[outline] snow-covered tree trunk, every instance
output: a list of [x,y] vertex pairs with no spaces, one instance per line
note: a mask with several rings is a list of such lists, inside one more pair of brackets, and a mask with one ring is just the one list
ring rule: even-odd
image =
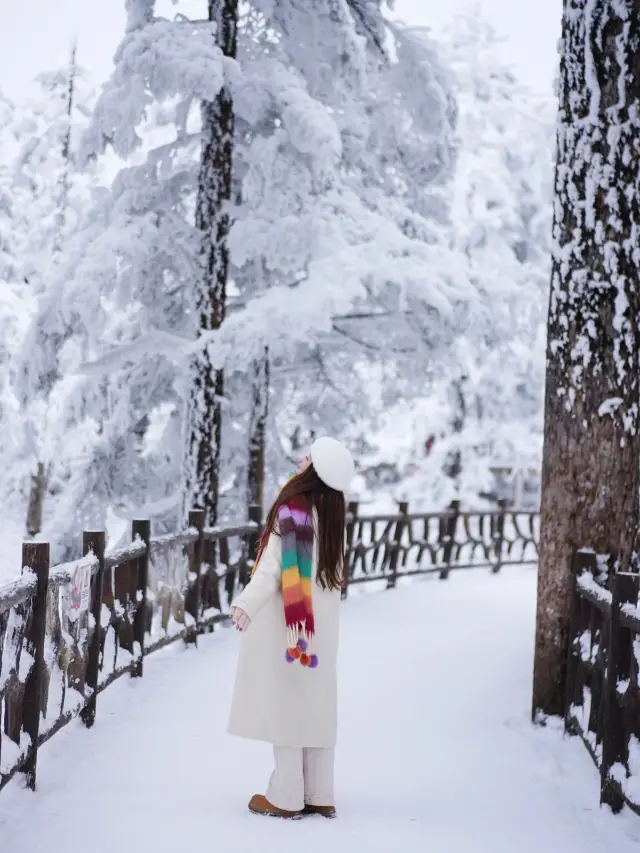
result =
[[249,456],[247,486],[247,506],[256,505],[264,510],[264,487],[265,471],[266,431],[268,412],[269,381],[270,377],[268,348],[265,348],[264,355],[261,359],[254,361],[252,368],[252,390],[249,432]]
[[533,717],[563,713],[571,581],[570,558],[574,549],[587,545],[602,553],[618,552],[624,565],[634,549],[639,519],[638,503],[640,438],[638,378],[640,290],[640,67],[640,2],[636,0],[564,0],[554,221],[554,248],[548,326],[540,556],[533,694]]
[[462,448],[459,438],[464,429],[467,416],[467,408],[465,396],[465,386],[467,377],[463,375],[458,375],[451,384],[450,396],[452,403],[451,407],[453,415],[451,423],[452,441],[453,447],[447,455],[445,462],[445,472],[457,485],[462,471]]
[[27,509],[26,526],[27,535],[34,538],[41,530],[43,517],[44,497],[47,486],[47,479],[45,465],[42,461],[37,463],[37,470],[35,474],[32,474],[30,491]]
[[[230,225],[228,206],[231,198],[234,125],[234,109],[230,88],[225,84],[214,101],[204,103],[202,107],[203,140],[196,209],[196,224],[202,235],[200,259],[202,271],[201,279],[195,284],[195,303],[200,334],[206,334],[221,327],[225,317],[229,254],[227,242]],[[220,449],[223,392],[224,386],[223,371],[214,364],[210,347],[205,344],[193,362],[189,400],[188,441],[186,464],[185,498],[189,508],[199,508],[205,510],[205,524],[216,524],[218,510]],[[225,56],[235,58],[237,49],[238,0],[209,0],[209,20],[215,22],[217,45]]]

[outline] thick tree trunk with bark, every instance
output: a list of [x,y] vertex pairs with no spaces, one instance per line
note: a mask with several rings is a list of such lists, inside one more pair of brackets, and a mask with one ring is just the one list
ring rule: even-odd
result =
[[[232,172],[234,125],[234,108],[230,89],[224,85],[215,101],[202,105],[203,142],[196,210],[196,224],[202,233],[201,258],[202,278],[195,286],[195,305],[201,335],[219,329],[225,318],[229,256],[227,242],[231,219],[227,207],[232,196]],[[210,345],[204,345],[192,365],[189,407],[185,486],[186,509],[204,509],[205,525],[217,523],[218,509],[222,399],[224,390],[223,371],[214,361]],[[209,19],[217,24],[216,41],[225,56],[235,58],[237,46],[238,0],[209,0]]]
[[640,434],[638,379],[640,284],[640,0],[564,0],[554,224],[554,247],[548,327],[540,555],[533,693],[533,718],[564,713],[565,677],[570,611],[571,553],[584,545],[602,553],[617,553],[624,565],[635,548],[639,510],[638,505]]
[[249,429],[249,458],[247,488],[247,506],[256,505],[261,508],[261,517],[263,516],[264,502],[265,459],[266,445],[266,430],[268,414],[269,376],[269,356],[267,347],[262,358],[253,362],[252,369],[252,394]]

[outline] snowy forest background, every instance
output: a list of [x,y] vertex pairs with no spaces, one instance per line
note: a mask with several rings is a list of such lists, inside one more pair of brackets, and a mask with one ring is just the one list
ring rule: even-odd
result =
[[[127,25],[110,80],[100,89],[70,48],[69,62],[38,76],[39,97],[17,102],[0,92],[0,479],[3,545],[0,580],[19,573],[19,543],[29,534],[51,540],[55,561],[77,555],[82,528],[107,529],[111,546],[128,533],[131,516],[151,517],[156,532],[182,526],[195,367],[204,353],[223,378],[218,523],[245,517],[256,463],[256,436],[265,435],[265,502],[316,434],[335,434],[353,447],[359,469],[353,496],[376,510],[407,498],[414,509],[442,509],[453,497],[479,508],[496,495],[496,468],[529,471],[535,484],[541,453],[546,313],[550,270],[555,101],[530,92],[499,56],[498,37],[476,8],[461,16],[441,36],[397,22],[383,1],[333,0],[241,3],[236,60],[223,58],[212,37],[212,23],[185,14],[197,4],[127,0]],[[201,215],[203,126],[201,104],[214,101],[226,83],[235,113],[226,316],[218,330],[199,335],[196,283],[202,279]]]

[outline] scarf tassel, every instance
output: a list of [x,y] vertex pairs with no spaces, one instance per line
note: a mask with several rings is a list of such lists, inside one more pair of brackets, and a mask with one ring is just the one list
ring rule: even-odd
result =
[[304,626],[287,626],[287,648],[285,654],[285,658],[288,663],[294,663],[297,659],[303,667],[307,667],[314,670],[318,665],[318,657],[314,650],[313,635],[307,632]]

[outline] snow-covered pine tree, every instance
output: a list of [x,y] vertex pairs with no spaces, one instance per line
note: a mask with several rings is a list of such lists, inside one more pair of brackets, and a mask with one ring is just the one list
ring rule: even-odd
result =
[[[351,381],[353,360],[366,362],[360,340],[402,337],[399,308],[405,295],[404,317],[410,316],[415,305],[432,314],[431,325],[436,326],[434,305],[444,310],[456,291],[452,260],[438,227],[434,201],[450,169],[452,103],[447,95],[446,78],[431,42],[422,34],[389,25],[380,15],[374,28],[373,4],[367,4],[368,28],[365,34],[358,16],[347,17],[343,42],[351,48],[351,61],[342,77],[310,57],[322,57],[329,35],[322,25],[335,26],[329,15],[315,28],[311,7],[282,4],[272,18],[256,16],[252,60],[264,64],[263,52],[289,69],[290,88],[278,87],[290,101],[294,84],[302,88],[298,100],[314,95],[318,130],[324,137],[334,148],[304,140],[298,127],[293,137],[286,121],[290,108],[275,87],[263,123],[253,121],[251,130],[240,134],[236,153],[243,166],[243,191],[232,235],[232,259],[241,268],[233,273],[237,282],[250,270],[251,287],[242,286],[246,310],[231,319],[226,330],[250,322],[254,341],[260,345],[269,334],[275,401],[296,399],[299,425],[304,427],[305,393],[317,416],[316,381],[322,385],[324,428],[339,432],[359,410],[360,421],[369,401],[361,382]],[[272,424],[288,422],[288,435],[271,434],[272,475],[282,471],[282,447],[294,429],[290,405],[274,409]],[[286,305],[290,317],[295,309],[299,344],[294,350],[282,340],[287,319],[266,329],[258,317]],[[364,352],[388,359],[394,347],[392,342],[381,349],[373,343]],[[382,42],[393,38],[397,61],[392,63]],[[311,160],[306,151],[327,151],[328,161]],[[400,393],[397,371],[387,390]],[[349,56],[345,50],[329,66],[334,69]],[[300,367],[293,371],[285,365],[293,356]],[[421,80],[420,96],[414,95],[416,78]],[[424,268],[431,269],[430,280],[425,283]],[[244,144],[247,139],[259,142],[254,146]],[[337,361],[350,366],[340,371]],[[304,342],[305,323],[309,340]]]
[[75,234],[63,267],[49,291],[49,311],[40,317],[46,332],[53,315],[74,326],[76,349],[66,354],[67,385],[55,411],[58,424],[67,428],[59,456],[65,475],[46,528],[61,557],[77,550],[76,532],[88,523],[107,527],[114,542],[126,528],[121,519],[139,511],[150,516],[160,525],[174,526],[180,516],[180,471],[184,453],[183,419],[189,346],[197,333],[191,286],[200,279],[199,233],[194,224],[200,142],[199,103],[215,100],[224,79],[222,57],[214,41],[211,21],[169,20],[154,16],[155,3],[129,2],[126,33],[116,54],[114,72],[100,96],[82,146],[82,161],[102,160],[108,149],[130,164],[120,170],[109,190],[100,193]]
[[[109,192],[103,193],[78,231],[65,268],[56,285],[56,302],[64,316],[74,314],[83,344],[81,369],[59,415],[72,422],[78,414],[76,442],[82,448],[80,457],[69,445],[67,453],[74,458],[73,475],[62,492],[49,526],[63,542],[71,542],[71,529],[82,529],[73,507],[88,513],[92,522],[107,526],[116,540],[123,525],[118,519],[139,511],[173,527],[180,516],[180,470],[182,461],[187,347],[194,337],[195,325],[191,287],[199,278],[199,237],[194,215],[201,127],[194,117],[201,101],[214,101],[222,81],[222,62],[208,22],[168,21],[153,16],[153,3],[130,3],[126,34],[116,55],[115,72],[100,96],[83,148],[84,160],[104,153],[108,146],[132,164],[120,170]],[[156,53],[151,57],[147,46],[153,42]]]
[[[259,5],[244,7],[239,30],[238,61],[222,58],[208,21],[156,18],[153,3],[131,2],[125,38],[116,55],[115,70],[98,103],[87,142],[87,153],[99,153],[109,146],[130,162],[78,232],[63,273],[57,283],[57,307],[77,319],[88,376],[76,379],[60,416],[79,425],[82,459],[76,458],[54,530],[70,529],[69,507],[104,506],[117,513],[144,512],[169,525],[176,520],[178,473],[183,450],[176,441],[189,391],[186,369],[190,356],[205,344],[214,365],[226,368],[227,448],[242,434],[242,505],[245,495],[249,401],[247,373],[268,348],[275,372],[289,358],[306,358],[315,335],[331,331],[334,317],[381,288],[425,290],[424,267],[435,270],[426,290],[428,304],[445,306],[460,291],[436,261],[441,248],[409,234],[387,217],[381,192],[357,180],[357,172],[375,175],[366,140],[376,141],[375,123],[367,124],[368,107],[357,104],[377,83],[369,73],[362,40],[349,16],[341,20],[340,38],[353,53],[337,55],[330,14],[310,19],[308,5],[288,8],[288,25],[299,15],[299,29],[279,32]],[[233,298],[241,302],[218,330],[202,333],[190,293],[198,277],[201,234],[195,223],[201,144],[200,102],[214,102],[225,79],[230,81],[235,117],[233,229],[230,238]],[[288,48],[308,65],[309,83],[289,54]],[[151,423],[140,453],[138,424]],[[392,199],[391,208],[401,222],[402,205]],[[385,183],[393,187],[392,169],[388,166]],[[225,475],[225,489],[235,481]],[[375,65],[371,73],[388,73]]]
[[[18,467],[26,461],[25,456],[31,456],[32,486],[28,504],[26,528],[30,536],[41,529],[43,503],[47,484],[47,468],[51,457],[52,425],[48,416],[50,392],[55,382],[61,378],[56,362],[58,354],[71,333],[70,329],[59,326],[53,331],[53,317],[48,318],[50,334],[44,334],[37,317],[46,315],[50,288],[60,264],[64,249],[90,198],[90,188],[94,176],[80,175],[75,168],[72,135],[74,131],[80,132],[87,121],[93,96],[86,73],[76,65],[76,51],[73,47],[68,66],[41,74],[36,81],[39,85],[39,96],[25,104],[19,113],[14,126],[17,149],[11,164],[11,193],[14,210],[15,277],[19,283],[26,316],[35,315],[34,325],[19,342],[12,364],[11,388],[21,405],[21,422],[26,442],[18,455]],[[35,309],[37,300],[42,300],[41,309]]]
[[[197,199],[198,167],[192,148],[200,143],[201,125],[194,114],[198,99],[213,102],[221,89],[224,67],[232,83],[236,122],[243,122],[238,137],[263,120],[268,120],[263,105],[285,104],[283,133],[293,139],[286,156],[270,172],[276,184],[291,165],[296,169],[289,177],[289,187],[302,175],[297,191],[302,199],[309,186],[309,169],[318,172],[335,161],[335,142],[338,137],[333,121],[306,92],[304,82],[278,59],[250,64],[244,55],[239,63],[225,62],[211,37],[212,27],[205,22],[193,22],[180,16],[171,21],[153,17],[153,3],[129,5],[129,22],[124,42],[116,56],[116,69],[97,106],[90,149],[97,152],[110,142],[121,156],[130,157],[142,143],[143,107],[152,117],[155,105],[164,111],[168,138],[162,151],[149,139],[147,165],[128,167],[129,192],[122,191],[117,207],[135,204],[135,215],[126,231],[143,217],[148,225],[159,208],[182,225],[163,236],[173,257],[191,260],[192,267],[182,280],[183,297],[197,276],[197,257],[192,250],[199,231],[188,222],[193,214],[181,204],[176,207],[176,193],[190,205]],[[119,328],[119,337],[100,335],[103,353],[96,353],[94,368],[108,367],[110,374],[104,381],[112,388],[119,370],[129,374],[141,371],[147,357],[165,356],[173,371],[171,383],[174,392],[185,402],[184,363],[175,365],[192,334],[198,335],[198,317],[191,308],[182,314],[185,327],[172,326],[166,352],[158,336],[142,332],[135,322]],[[91,229],[77,241],[87,247],[85,259],[77,261],[77,270],[93,264],[103,243],[118,244],[110,262],[104,264],[113,284],[103,284],[107,293],[114,290],[125,275],[131,287],[129,311],[138,303],[136,277],[140,268],[128,245],[123,258],[124,232],[115,236],[116,223],[107,208],[113,207],[114,198],[107,202],[100,235]],[[254,341],[246,322],[224,334],[226,322],[207,357],[219,367],[230,363],[241,345],[237,368],[245,374],[253,356],[263,351],[265,330],[272,334],[265,314],[253,318],[259,329]],[[167,260],[163,255],[149,265],[147,240],[151,234],[145,233],[134,245],[141,259],[160,274]],[[316,304],[304,306],[299,299],[296,305],[305,328],[325,322],[322,313],[315,312]],[[152,327],[165,302],[165,285],[158,280],[154,291],[155,311],[148,311],[146,321]],[[283,196],[275,204],[282,217],[275,245],[284,246],[285,229],[294,219],[286,217],[288,199]],[[255,146],[256,159],[268,165],[279,147]],[[154,196],[134,195],[134,185],[140,179],[158,190]],[[75,272],[67,270],[64,303],[73,302]],[[107,416],[106,421],[127,445],[126,420],[117,423]],[[156,63],[151,68],[145,47],[152,37],[156,45]],[[152,411],[168,401],[161,395],[151,394],[146,400]],[[99,325],[102,312],[96,304],[86,316]],[[128,491],[119,498],[121,509],[132,499],[135,491]],[[302,232],[289,246],[290,259],[302,237]],[[191,351],[208,345],[206,333]],[[122,397],[120,382],[109,405]],[[121,111],[127,96],[133,100],[129,109]],[[120,469],[122,477],[130,477],[131,468]],[[178,242],[188,232],[189,247]],[[162,187],[168,188],[165,205],[161,198]],[[192,76],[185,82],[183,69],[188,68]],[[121,401],[120,416],[127,410],[126,401]],[[286,307],[279,296],[279,314]],[[129,93],[127,86],[131,81],[137,83]],[[123,191],[124,185],[119,179],[115,186]],[[94,343],[98,337],[95,333],[88,336]],[[175,476],[165,481],[175,486]],[[168,105],[169,93],[174,101]]]
[[[303,282],[306,268],[327,234],[327,214],[322,197],[337,179],[335,171],[340,155],[339,131],[323,103],[311,97],[311,87],[288,53],[290,43],[298,53],[302,36],[318,61],[310,65],[310,74],[317,75],[320,67],[332,63],[337,47],[343,45],[343,74],[356,79],[359,47],[352,31],[349,10],[342,4],[319,3],[314,5],[284,4],[270,10],[260,3],[251,8],[243,22],[239,57],[243,70],[243,81],[238,93],[239,110],[236,149],[236,224],[232,237],[233,281],[243,305],[277,287],[283,295]],[[247,498],[243,501],[243,489],[229,495],[225,511],[245,512],[247,504],[263,501],[269,395],[269,343],[264,334],[275,337],[273,349],[276,364],[288,356],[300,335],[294,330],[293,334],[276,325],[270,330],[263,321],[256,331],[256,342],[248,341],[245,355],[235,360],[230,425],[239,418],[248,431],[248,443],[237,454],[229,441],[225,454],[225,465],[237,480],[246,478]],[[326,323],[323,312],[309,313],[304,323]],[[251,395],[242,394],[241,385],[249,380]]]
[[640,67],[637,60],[640,49],[640,9],[634,0],[611,3],[600,0],[566,0],[563,13],[559,90],[558,149],[555,188],[553,261],[548,326],[540,554],[533,696],[533,715],[563,715],[572,576],[571,557],[576,548],[589,547],[602,554],[617,554],[624,567],[637,552],[640,439],[639,359],[640,273],[640,194],[637,187],[640,170]]
[[19,213],[20,242],[18,247],[20,275],[38,295],[43,292],[68,236],[73,231],[88,196],[86,184],[75,171],[72,146],[72,132],[80,133],[85,125],[91,110],[93,95],[86,72],[76,64],[76,49],[74,45],[67,66],[42,73],[36,79],[40,94],[27,103],[20,113],[20,120],[15,131],[20,146],[13,164],[13,194]]

